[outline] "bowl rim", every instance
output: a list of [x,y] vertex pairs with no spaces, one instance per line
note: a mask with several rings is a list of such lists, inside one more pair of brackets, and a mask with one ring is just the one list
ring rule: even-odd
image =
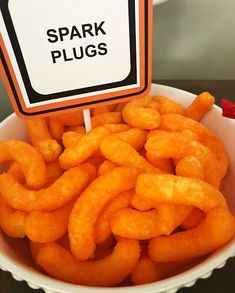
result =
[[[199,279],[209,277],[214,270],[223,266],[229,258],[235,256],[235,236],[229,242],[206,258],[206,259],[192,268],[186,271],[171,277],[152,283],[140,285],[119,287],[93,287],[73,284],[61,281],[36,271],[32,273],[31,269],[20,267],[15,261],[4,255],[2,250],[0,250],[0,267],[2,270],[10,272],[15,279],[19,281],[26,281],[31,288],[38,289],[42,289],[47,292],[71,293],[80,291],[86,293],[97,293],[110,292],[110,289],[114,293],[128,292],[132,293],[134,289],[136,293],[151,292],[164,292],[169,290],[173,292],[173,291],[185,286],[192,286]],[[195,97],[196,95],[184,90],[169,86],[153,83],[152,82],[152,87],[158,87],[161,89],[177,91],[178,93],[187,94],[188,96]],[[0,128],[1,128],[12,119],[17,117],[15,113],[12,113],[0,123]],[[215,112],[221,112],[221,107],[214,105]],[[231,120],[235,128],[235,120],[227,118],[225,118]]]

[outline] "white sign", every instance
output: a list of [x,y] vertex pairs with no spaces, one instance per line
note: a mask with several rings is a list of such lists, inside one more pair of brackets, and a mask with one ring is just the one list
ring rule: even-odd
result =
[[19,114],[28,116],[56,111],[74,107],[86,108],[98,103],[109,103],[141,94],[148,89],[150,71],[149,67],[151,38],[149,33],[151,1],[137,0],[101,0],[97,1],[91,0],[5,0],[0,2],[1,13],[0,17],[1,37],[1,48],[3,75],[11,87],[14,102],[17,106],[16,110]]

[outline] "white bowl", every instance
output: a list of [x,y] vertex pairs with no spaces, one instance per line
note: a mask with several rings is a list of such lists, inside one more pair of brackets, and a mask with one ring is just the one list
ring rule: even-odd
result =
[[[214,269],[223,267],[229,257],[235,256],[235,237],[223,247],[212,254],[201,263],[193,268],[185,272],[161,281],[139,286],[112,288],[100,288],[80,286],[67,283],[54,279],[41,273],[34,268],[30,256],[26,241],[10,239],[0,233],[0,265],[1,269],[9,271],[16,280],[25,280],[31,288],[39,289],[43,289],[47,292],[70,293],[103,293],[112,291],[114,293],[141,293],[152,292],[150,293],[165,292],[172,293],[185,286],[189,287],[195,284],[196,280],[209,277]],[[223,140],[230,159],[230,168],[225,180],[225,184],[224,193],[229,205],[231,211],[235,212],[235,150],[235,121],[231,119],[226,119],[221,116],[221,109],[215,105],[212,110],[207,115],[203,122],[213,130]],[[27,139],[25,128],[21,120],[13,114],[0,124],[0,140],[12,138],[23,139]],[[195,95],[175,88],[152,84],[151,95],[157,94],[166,96],[186,106],[194,99]]]

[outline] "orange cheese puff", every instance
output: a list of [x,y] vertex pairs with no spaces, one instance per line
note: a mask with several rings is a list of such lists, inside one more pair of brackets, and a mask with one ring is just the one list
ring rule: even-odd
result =
[[155,104],[158,108],[159,113],[162,114],[173,113],[177,114],[184,115],[185,110],[184,109],[179,103],[175,103],[177,102],[171,100],[166,97],[160,96],[153,96],[155,97],[151,97],[151,101],[148,106],[151,107],[151,103],[159,103],[159,106]]
[[65,126],[75,126],[82,125],[84,123],[83,112],[81,110],[75,111],[62,114],[52,116],[51,120],[56,121],[61,124]]
[[163,276],[162,275],[158,268],[157,264],[149,259],[150,258],[146,256],[141,258],[136,266],[132,272],[131,277],[134,284],[137,285],[146,284],[157,281],[162,279]]
[[49,129],[51,134],[53,138],[58,140],[61,139],[62,136],[64,132],[65,126],[79,126],[83,124],[84,122],[82,111],[75,111],[77,112],[62,114],[60,114],[49,118]]
[[10,166],[8,170],[8,173],[14,176],[17,180],[19,182],[22,184],[26,183],[25,182],[25,176],[22,170],[21,169],[19,164],[15,162],[13,162]]
[[176,132],[156,131],[155,130],[154,134],[149,137],[145,145],[145,147],[146,151],[157,158],[169,158],[180,159],[186,156],[191,154],[192,152],[191,140],[185,135],[181,133]]
[[96,179],[97,175],[97,170],[94,164],[93,164],[89,162],[85,162],[87,163],[84,163],[80,165],[79,164],[79,168],[86,172],[88,174],[89,178],[88,184],[89,184]]
[[160,125],[161,119],[159,112],[154,109],[148,108],[147,107],[149,101],[149,97],[145,98],[131,101],[125,106],[122,112],[122,115],[125,122],[131,126],[136,128],[145,129],[154,129],[158,127]]
[[37,259],[38,264],[51,276],[63,281],[82,285],[107,287],[117,285],[129,275],[137,264],[140,254],[140,250],[138,242],[133,240],[121,240],[116,245],[113,252],[105,258],[98,260],[81,262],[77,260],[66,250],[55,243],[47,244],[41,248],[38,254]]
[[0,226],[3,232],[10,237],[17,238],[24,238],[25,236],[25,223],[27,216],[28,215],[24,212],[15,210],[10,206],[9,206],[7,202],[0,197]]
[[64,125],[50,117],[49,120],[49,130],[52,137],[53,138],[57,140],[60,140],[64,132]]
[[104,113],[98,114],[92,117],[91,119],[92,127],[95,128],[99,126],[102,126],[106,124],[122,124],[123,122],[121,113],[117,112],[107,112],[109,113]]
[[134,284],[139,285],[154,282],[165,278],[174,273],[185,268],[185,267],[189,267],[193,264],[192,260],[189,261],[179,262],[159,263],[151,261],[150,257],[144,256],[139,261],[132,273],[132,280]]
[[115,112],[122,112],[123,108],[127,105],[128,102],[122,102],[118,104],[117,103],[114,109]]
[[50,140],[47,140],[40,142],[37,146],[38,151],[41,153],[46,163],[47,162],[52,162],[56,160],[58,158],[62,151],[62,147],[60,145],[57,141],[53,139],[48,139]]
[[35,119],[32,119],[28,120],[28,119],[24,121],[30,137],[31,141],[34,146],[36,146],[42,141],[46,140],[51,139],[51,136],[48,129],[48,122],[46,118],[39,118]]
[[204,170],[202,163],[194,156],[186,156],[177,162],[175,171],[177,175],[185,177],[190,177],[197,178],[203,180],[205,179]]
[[125,166],[134,167],[140,170],[140,172],[150,173],[164,173],[161,170],[154,167],[131,146],[126,142],[114,135],[111,135],[106,137],[102,140],[100,145],[100,149],[104,157],[119,166]]
[[164,158],[168,157],[176,159],[180,159],[186,156],[195,156],[201,163],[203,168],[204,174],[204,180],[218,188],[219,188],[221,180],[221,173],[219,168],[220,166],[214,153],[208,148],[199,142],[188,139],[184,134],[175,132],[166,132],[160,131],[159,133],[154,135],[150,137],[145,145],[146,150],[153,156],[157,157]]
[[99,167],[105,160],[106,159],[102,156],[98,156],[92,155],[92,156],[88,158],[85,162],[88,162],[92,164],[97,168],[99,168]]
[[32,145],[36,147],[42,155],[45,161],[47,162],[51,162],[55,160],[60,154],[62,150],[61,146],[59,144],[56,140],[52,139],[48,129],[47,122],[48,121],[44,118],[45,119],[40,119],[26,120],[25,122],[29,135],[31,139]]
[[59,239],[66,233],[68,226],[68,219],[73,206],[74,202],[64,205],[63,207],[52,212],[31,212],[28,216],[25,223],[25,232],[27,236],[31,241],[41,243],[46,243],[53,242]]
[[142,197],[141,197],[135,193],[134,193],[131,198],[131,206],[136,209],[142,211],[147,211],[153,208],[156,203],[153,203],[153,201],[146,199]]
[[65,131],[62,137],[62,141],[65,148],[67,148],[77,143],[80,139],[80,138],[84,136],[84,134],[80,134],[76,132],[71,131],[67,131],[66,133]]
[[185,205],[194,206],[200,209],[205,212],[207,212],[214,208],[222,206],[223,207],[228,207],[222,193],[211,185],[205,182],[198,179],[177,176],[165,174],[160,175],[152,174],[139,174],[136,184],[136,196],[143,198],[156,203],[169,203],[179,205]]
[[108,106],[101,106],[103,107],[98,107],[93,110],[93,116],[100,114],[106,113],[110,112],[110,110]]
[[149,162],[154,166],[157,168],[162,170],[167,173],[172,174],[174,173],[173,170],[171,162],[171,160],[167,158],[159,158],[154,155],[154,154],[147,152],[146,153],[146,157]]
[[200,224],[205,217],[204,213],[200,210],[196,208],[193,208],[192,212],[189,215],[183,222],[181,225],[186,230],[194,228]]
[[134,149],[139,150],[143,148],[145,144],[146,140],[147,132],[141,129],[133,128],[131,129],[123,132],[119,132],[115,134],[115,135],[121,139],[126,142],[134,148]]
[[39,190],[32,190],[28,189],[20,184],[12,175],[8,174],[4,174],[0,176],[0,184],[1,194],[4,199],[15,209],[27,212],[38,211],[51,211],[61,207],[72,200],[76,198],[80,193],[87,185],[88,181],[88,174],[84,171],[78,167],[76,168],[72,168],[67,171],[51,185],[47,188]]
[[162,130],[171,131],[175,131],[180,132],[184,130],[189,129],[198,135],[199,141],[211,150],[216,155],[217,159],[220,163],[220,170],[222,178],[227,172],[228,166],[228,158],[223,144],[219,138],[210,130],[202,124],[192,119],[185,117],[181,115],[173,114],[165,114],[167,115],[162,115],[162,119],[160,127]]
[[130,129],[130,125],[129,127],[127,124],[105,124],[104,127],[106,127],[110,132],[111,133],[116,133],[126,131]]
[[193,209],[193,207],[181,205],[168,204],[162,203],[160,203],[156,205],[155,206],[158,211],[159,217],[158,223],[162,234],[168,235],[172,233],[177,227],[181,225],[184,220],[189,216]]
[[32,146],[25,142],[16,140],[9,140],[5,141],[0,141],[0,165],[11,160],[16,161],[19,165],[25,176],[26,182],[30,187],[35,188],[40,188],[45,184],[46,180],[46,167],[43,159],[40,153]]
[[183,134],[187,136],[189,140],[199,141],[199,136],[194,132],[188,129],[186,129],[182,131],[182,135]]
[[101,176],[113,169],[117,167],[117,165],[116,165],[110,161],[108,160],[106,160],[102,163],[101,163],[98,169],[98,176]]
[[61,177],[64,171],[61,167],[57,159],[53,162],[49,163],[46,165],[47,173],[47,181],[44,187],[45,189],[45,186],[49,186],[53,183],[60,177]]
[[121,167],[114,169],[93,181],[86,189],[77,200],[71,213],[69,221],[69,228],[68,226],[71,250],[74,256],[81,260],[85,260],[92,256],[95,250],[95,233],[94,231],[95,223],[99,214],[107,203],[123,191],[127,191],[133,189],[139,172],[134,168]]
[[133,209],[127,208],[115,212],[112,217],[111,222],[111,229],[114,234],[125,238],[141,240],[150,239],[162,235],[159,219],[158,210],[152,210],[145,212],[141,212]]
[[202,93],[194,99],[194,100],[187,108],[185,112],[185,116],[195,120],[200,121],[211,108],[215,102],[215,98],[208,92],[204,92]]
[[111,234],[111,219],[113,215],[115,212],[128,207],[130,204],[130,200],[133,193],[133,191],[127,191],[122,193],[110,201],[108,202],[99,215],[95,224],[95,235],[96,243],[101,243],[107,239]]
[[68,132],[70,131],[75,132],[79,134],[85,134],[86,132],[85,127],[83,126],[70,126],[66,127],[66,133],[68,130]]
[[164,234],[168,235],[180,225],[189,214],[193,208],[189,207],[179,206],[176,209],[176,206],[164,204],[159,204],[156,209],[145,212],[138,211],[128,208],[120,210],[114,213],[112,217],[111,224],[111,229],[114,234],[127,238],[133,239],[137,239],[141,240],[150,239]]
[[100,143],[104,137],[108,135],[109,131],[104,127],[97,127],[85,135],[75,144],[66,149],[65,150],[59,158],[60,163],[62,168],[64,169],[68,169],[72,167],[76,166],[82,163],[90,157],[95,151],[99,149]]
[[148,250],[151,260],[159,262],[172,262],[183,261],[192,258],[210,253],[217,249],[223,245],[227,242],[233,237],[235,230],[235,220],[233,216],[227,209],[223,208],[215,208],[208,213],[206,218],[200,225],[193,229],[182,232],[175,233],[169,236],[164,236],[150,240]]
[[40,249],[41,247],[42,249],[43,244],[30,241],[30,249],[32,257],[36,265],[37,260],[37,256]]

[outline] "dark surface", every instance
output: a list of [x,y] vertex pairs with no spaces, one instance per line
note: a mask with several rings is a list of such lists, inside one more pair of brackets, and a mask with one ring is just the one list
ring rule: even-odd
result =
[[[220,292],[229,293],[235,293],[235,258],[229,260],[224,268],[219,270],[215,270],[212,276],[208,279],[203,280],[199,280],[193,287],[188,288],[184,288],[178,291],[180,293],[222,293]],[[224,97],[230,100],[235,102],[235,81],[178,81],[172,81],[168,80],[166,81],[160,80],[162,81],[154,81],[154,82],[171,86],[186,90],[193,93],[198,94],[204,91],[208,91],[212,93],[216,98],[216,102],[219,106],[222,98]],[[44,291],[38,290],[36,291],[28,287],[28,285],[24,282],[17,282],[11,277],[10,273],[4,272],[0,270],[0,293],[31,293],[36,292],[40,293]],[[110,288],[110,293],[112,290]]]

